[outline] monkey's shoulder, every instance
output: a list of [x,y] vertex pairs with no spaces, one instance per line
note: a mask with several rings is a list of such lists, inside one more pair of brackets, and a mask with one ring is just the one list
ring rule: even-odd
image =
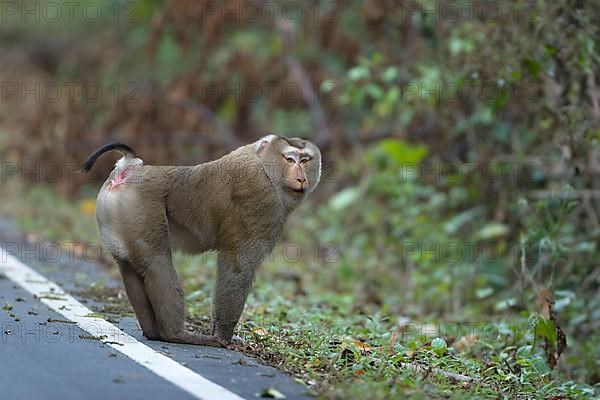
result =
[[216,169],[219,170],[222,177],[228,178],[228,183],[234,191],[243,193],[260,191],[264,186],[268,184],[267,179],[262,160],[253,153],[242,151],[235,151],[218,160],[220,162],[216,165]]

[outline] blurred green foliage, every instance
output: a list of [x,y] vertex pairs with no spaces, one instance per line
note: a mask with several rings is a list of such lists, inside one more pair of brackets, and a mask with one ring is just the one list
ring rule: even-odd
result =
[[[84,21],[51,23],[11,20],[3,25],[9,36],[0,40],[5,81],[98,83],[108,94],[93,103],[80,96],[74,101],[20,103],[10,96],[0,114],[2,159],[35,160],[46,163],[83,159],[94,146],[115,138],[130,142],[151,163],[190,163],[209,158],[268,132],[312,138],[322,146],[326,160],[323,182],[312,200],[292,218],[286,240],[317,256],[292,265],[309,295],[284,298],[281,288],[290,288],[276,278],[276,268],[265,267],[269,283],[259,283],[257,296],[270,312],[251,309],[247,330],[266,325],[279,335],[292,335],[297,347],[268,337],[264,352],[283,353],[329,384],[331,397],[369,393],[376,399],[398,394],[385,381],[401,374],[398,361],[423,356],[430,362],[439,359],[442,367],[483,374],[517,386],[483,393],[492,396],[542,392],[546,395],[590,395],[590,389],[569,380],[595,385],[600,379],[599,329],[600,151],[600,3],[568,0],[496,1],[425,1],[359,0],[300,2],[305,17],[294,22],[265,18],[252,23],[239,14],[206,13],[206,1],[142,1],[132,3],[98,2],[106,13],[97,25]],[[458,363],[450,349],[458,338],[411,339],[389,354],[373,356],[348,345],[344,335],[362,335],[383,347],[404,321],[492,321],[501,326],[499,334],[468,349]],[[60,201],[56,213],[47,211],[57,200],[42,189],[19,191],[26,204],[43,204],[21,213],[24,227],[54,237],[62,228],[77,233],[86,229],[69,220],[69,205]],[[198,313],[207,311],[210,280],[198,275],[196,259],[180,259]],[[568,347],[557,370],[549,369],[544,339],[555,343],[557,325],[566,332]],[[303,73],[311,85],[300,87],[318,102],[288,98],[280,88],[301,81]],[[78,181],[62,190],[72,197],[88,197],[93,190]],[[252,100],[240,92],[254,84],[262,88],[264,95]],[[213,1],[219,12],[224,5],[246,7],[247,1]],[[556,322],[548,318],[546,293],[551,293]],[[514,334],[525,320],[528,327],[522,335]],[[411,390],[421,382],[401,382]],[[291,263],[276,257],[276,267]],[[333,348],[329,339],[347,343]],[[450,17],[458,6],[461,18]],[[362,387],[361,376],[372,378]]]

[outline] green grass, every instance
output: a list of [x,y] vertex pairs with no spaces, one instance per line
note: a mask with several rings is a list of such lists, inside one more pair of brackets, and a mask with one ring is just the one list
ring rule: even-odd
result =
[[[483,316],[476,321],[464,319],[440,320],[430,317],[422,320],[395,315],[385,307],[367,302],[353,290],[337,287],[325,275],[331,275],[332,266],[319,257],[310,257],[310,235],[302,235],[308,229],[302,219],[295,217],[290,222],[287,229],[296,233],[294,237],[306,237],[305,242],[290,244],[284,241],[265,262],[258,273],[254,290],[249,298],[238,331],[244,342],[238,350],[291,373],[313,393],[321,398],[349,399],[430,398],[456,399],[461,398],[594,398],[593,387],[568,381],[563,373],[550,370],[545,362],[538,338],[533,332],[537,320],[515,313],[502,315],[501,319],[490,319]],[[56,195],[45,186],[36,186],[29,190],[13,187],[11,193],[2,193],[7,200],[0,207],[1,214],[16,220],[21,228],[35,239],[78,242],[97,241],[94,217],[89,208],[89,202],[70,202]],[[211,295],[216,269],[215,255],[191,256],[175,252],[174,262],[184,283],[191,323],[204,331],[209,325]],[[297,246],[305,250],[303,258],[289,252]],[[398,293],[378,293],[382,297],[397,297]],[[597,340],[592,342],[592,351],[597,351]],[[462,382],[461,378],[472,378],[471,382]]]

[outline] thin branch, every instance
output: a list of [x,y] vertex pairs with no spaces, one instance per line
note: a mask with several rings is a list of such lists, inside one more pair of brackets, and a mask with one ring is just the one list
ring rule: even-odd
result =
[[438,368],[426,366],[414,363],[402,363],[402,366],[420,373],[440,375],[450,379],[463,382],[483,384],[481,378],[458,374],[443,370]]

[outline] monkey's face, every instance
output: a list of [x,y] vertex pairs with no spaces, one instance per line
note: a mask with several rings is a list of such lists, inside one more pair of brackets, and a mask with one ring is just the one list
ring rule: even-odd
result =
[[310,142],[299,138],[284,138],[273,135],[270,135],[258,141],[255,147],[257,154],[263,161],[267,174],[273,182],[291,196],[297,198],[301,198],[315,189],[319,182],[321,171],[321,155],[317,146]]

